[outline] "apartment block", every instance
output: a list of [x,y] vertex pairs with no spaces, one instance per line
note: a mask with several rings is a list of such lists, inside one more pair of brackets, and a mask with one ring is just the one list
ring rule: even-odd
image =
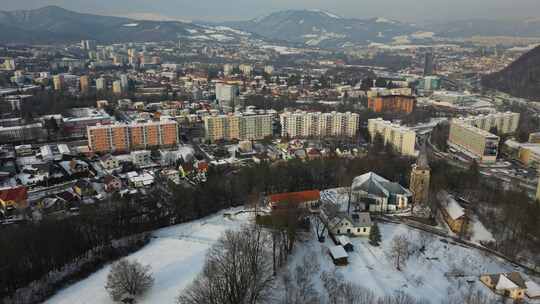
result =
[[519,124],[520,114],[511,112],[498,112],[484,115],[484,114],[462,118],[457,118],[467,124],[468,124],[489,132],[492,128],[496,128],[499,135],[514,133],[517,129]]
[[453,119],[450,125],[449,144],[454,147],[468,154],[473,158],[482,163],[492,163],[496,162],[498,151],[499,137],[490,133],[483,129],[471,125],[462,119]]
[[100,125],[87,128],[89,147],[91,151],[100,153],[113,152],[127,152],[133,150],[145,149],[155,147],[164,147],[177,145],[179,141],[179,135],[178,124],[173,121],[160,121],[156,122],[150,122],[126,124]]
[[207,139],[213,142],[219,140],[260,140],[266,137],[272,136],[272,115],[250,115],[234,114],[232,115],[224,115],[206,116],[204,119],[205,130]]
[[282,129],[281,133],[282,137],[299,138],[303,138],[325,136],[333,136],[354,137],[357,133],[359,125],[359,114],[348,112],[344,113],[334,112],[327,113],[315,112],[296,111],[294,112],[285,112],[280,115],[280,120]]
[[368,97],[368,108],[377,113],[389,112],[396,113],[410,113],[414,110],[416,103],[416,99],[414,96],[404,95],[388,95],[384,96]]
[[416,140],[416,132],[404,126],[387,121],[380,118],[368,120],[368,128],[369,134],[372,140],[378,135],[382,136],[385,145],[390,144],[399,154],[410,156],[417,156],[417,151],[415,150]]

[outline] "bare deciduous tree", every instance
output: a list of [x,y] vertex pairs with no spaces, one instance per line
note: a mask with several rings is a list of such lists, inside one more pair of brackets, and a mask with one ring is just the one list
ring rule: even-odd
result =
[[105,287],[114,301],[124,300],[124,297],[134,298],[143,294],[153,285],[154,280],[150,272],[150,266],[145,266],[136,261],[130,261],[126,259],[122,259],[112,265],[111,269],[107,277],[107,281]]
[[405,267],[409,256],[409,247],[410,245],[408,239],[403,235],[399,235],[394,237],[392,241],[392,245],[390,253],[394,261],[396,269],[400,271]]
[[226,231],[216,244],[212,246],[207,254],[207,258],[202,272],[195,280],[178,298],[177,303],[182,304],[253,304],[266,303],[271,300],[271,293],[274,280],[272,269],[272,258],[265,245],[266,235],[260,227],[254,226],[248,226],[239,231]]
[[350,282],[345,282],[347,283],[342,283],[341,287],[342,293],[342,304],[369,304],[376,303],[376,297],[373,292],[363,287],[357,285]]
[[318,215],[311,217],[312,221],[312,225],[316,233],[317,237],[317,238],[320,242],[324,242],[324,238],[326,233],[327,227],[325,223],[319,215]]

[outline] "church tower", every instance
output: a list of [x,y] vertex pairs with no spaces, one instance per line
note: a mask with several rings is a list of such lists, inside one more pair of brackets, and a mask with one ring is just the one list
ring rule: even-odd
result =
[[410,189],[413,194],[413,203],[417,205],[426,204],[429,198],[430,173],[430,169],[429,165],[426,150],[424,145],[421,150],[418,158],[416,164],[413,165],[410,178]]

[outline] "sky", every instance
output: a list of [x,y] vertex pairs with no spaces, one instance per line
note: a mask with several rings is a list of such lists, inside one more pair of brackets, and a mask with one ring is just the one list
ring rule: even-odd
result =
[[69,9],[83,12],[136,17],[158,18],[165,17],[184,20],[204,20],[213,21],[236,20],[246,20],[262,16],[275,11],[290,9],[323,9],[345,17],[363,18],[374,17],[383,17],[412,22],[460,20],[474,18],[487,18],[491,19],[508,18],[536,18],[540,10],[540,0],[1,0],[1,9],[5,10],[28,9],[37,8],[48,5],[57,5]]

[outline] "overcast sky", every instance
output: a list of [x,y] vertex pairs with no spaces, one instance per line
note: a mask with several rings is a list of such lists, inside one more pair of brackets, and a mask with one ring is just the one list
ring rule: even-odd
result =
[[458,20],[472,18],[528,18],[540,16],[540,0],[156,0],[1,0],[1,9],[7,10],[36,8],[48,5],[57,5],[70,9],[83,12],[117,15],[144,14],[191,20],[201,19],[206,20],[242,20],[254,18],[275,11],[287,9],[321,9],[330,11],[346,17],[355,17],[359,18],[381,16],[406,21],[419,21]]

